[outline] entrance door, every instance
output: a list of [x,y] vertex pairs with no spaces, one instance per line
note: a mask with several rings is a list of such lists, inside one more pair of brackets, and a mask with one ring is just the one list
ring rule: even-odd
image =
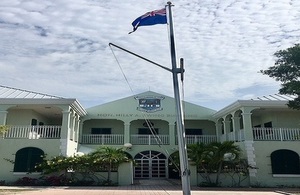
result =
[[134,159],[135,159],[136,165],[134,168],[134,178],[166,178],[167,172],[166,174],[167,159],[165,155],[163,153],[155,151],[144,151],[137,154]]

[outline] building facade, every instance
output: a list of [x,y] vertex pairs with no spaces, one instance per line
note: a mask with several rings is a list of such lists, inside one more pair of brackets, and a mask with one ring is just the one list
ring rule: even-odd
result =
[[[130,185],[134,179],[153,179],[178,178],[178,173],[170,165],[170,156],[178,150],[178,141],[176,127],[175,103],[173,98],[150,91],[121,99],[87,109],[83,108],[76,99],[68,99],[1,86],[0,91],[0,125],[6,125],[10,128],[2,135],[0,142],[1,161],[0,180],[11,181],[28,174],[38,157],[46,154],[48,158],[60,155],[71,156],[81,153],[88,153],[101,146],[126,147],[126,152],[136,161],[135,166],[128,164],[120,166],[118,175],[114,178],[122,185]],[[300,178],[299,161],[300,147],[299,111],[289,109],[286,105],[288,100],[279,95],[276,99],[239,100],[219,111],[214,110],[186,102],[183,103],[185,129],[187,145],[199,142],[208,143],[218,141],[222,142],[227,140],[234,141],[243,151],[244,157],[255,169],[250,169],[250,176],[245,185],[253,185],[274,186],[283,185],[290,186],[299,184]],[[202,181],[194,166],[191,165],[191,184],[196,185]],[[10,161],[14,161],[13,165]]]

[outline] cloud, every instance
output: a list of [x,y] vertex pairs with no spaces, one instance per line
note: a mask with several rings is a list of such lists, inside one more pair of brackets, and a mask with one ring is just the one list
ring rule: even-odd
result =
[[[156,1],[138,0],[120,1],[116,0],[106,1],[85,0],[43,1],[38,3],[32,0],[23,1],[19,0],[1,0],[0,5],[0,69],[1,85],[5,85],[30,90],[42,92],[59,96],[78,98],[84,106],[88,107],[114,100],[126,96],[150,90],[173,97],[172,76],[169,72],[148,63],[115,48],[111,48],[107,45],[111,42],[141,55],[167,67],[171,67],[167,25],[158,25],[139,28],[135,33],[128,34],[132,29],[131,23],[134,19],[148,11],[161,8],[165,5],[165,1]],[[226,0],[222,1],[210,0],[199,1],[195,0],[174,1],[173,14],[177,54],[177,58],[185,58],[185,100],[212,108],[218,109],[237,99],[277,93],[280,84],[264,75],[257,72],[274,64],[274,52],[292,46],[299,40],[300,3],[296,1],[254,0]]]

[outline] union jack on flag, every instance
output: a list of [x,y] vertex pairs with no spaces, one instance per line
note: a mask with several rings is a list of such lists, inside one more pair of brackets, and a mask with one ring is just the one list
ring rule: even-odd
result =
[[136,31],[139,26],[144,26],[160,24],[166,24],[167,22],[166,12],[166,8],[163,8],[163,9],[151,11],[152,12],[147,12],[147,13],[139,17],[132,22],[133,30],[133,31],[129,33],[129,34],[135,31]]

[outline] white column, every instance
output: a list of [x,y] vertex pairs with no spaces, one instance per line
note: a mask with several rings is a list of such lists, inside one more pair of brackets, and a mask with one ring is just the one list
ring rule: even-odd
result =
[[74,137],[74,141],[77,142],[79,141],[78,137],[79,139],[79,130],[80,118],[78,114],[76,114],[75,121],[74,132],[75,130]]
[[124,144],[127,143],[131,143],[130,140],[131,135],[130,132],[130,122],[126,121],[128,122],[124,121]]
[[216,131],[217,141],[220,142],[221,141],[222,129],[222,125],[218,120],[215,125],[216,125]]
[[243,113],[245,112],[242,113],[243,121],[245,136],[245,140],[248,141],[253,141],[253,137],[252,122],[251,117],[252,113]]
[[67,152],[68,146],[68,144],[70,136],[70,110],[66,110],[62,112],[63,114],[62,124],[61,133],[60,145],[61,155],[66,156],[68,156],[68,150]]
[[169,144],[174,146],[175,144],[175,139],[176,141],[175,137],[176,133],[175,132],[175,122],[174,121],[172,122],[169,121]]
[[0,125],[6,125],[6,120],[8,111],[0,111]]
[[224,130],[225,140],[223,141],[228,141],[228,133],[230,133],[230,125],[231,121],[225,120],[227,121],[223,121],[224,126]]
[[240,129],[240,117],[232,117],[233,128],[234,140],[232,141],[236,141],[240,139],[239,138],[238,139],[237,134]]

